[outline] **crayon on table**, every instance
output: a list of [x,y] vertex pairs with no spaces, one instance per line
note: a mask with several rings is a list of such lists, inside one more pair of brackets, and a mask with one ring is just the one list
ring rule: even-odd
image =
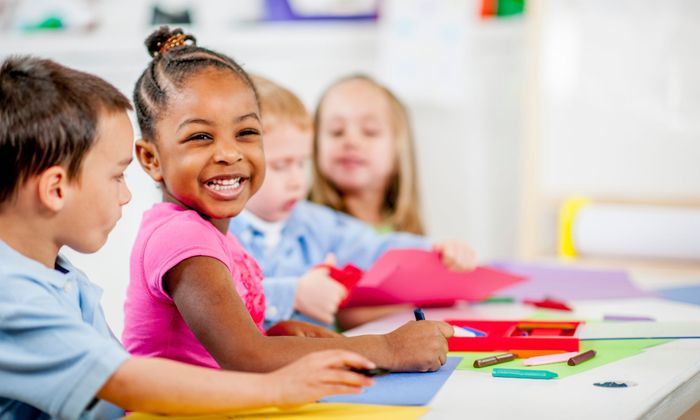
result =
[[592,358],[596,355],[596,351],[594,350],[589,350],[587,351],[579,354],[570,358],[566,363],[570,366],[574,366],[584,362]]
[[474,334],[474,336],[479,337],[483,337],[488,335],[487,333],[483,331],[472,327],[462,326],[463,329]]
[[479,303],[514,303],[515,301],[516,300],[512,297],[506,296],[495,296],[483,300]]
[[622,315],[607,314],[603,316],[603,321],[655,321],[655,318],[644,316]]
[[512,353],[505,353],[503,354],[497,355],[475,360],[473,364],[473,368],[480,368],[490,366],[496,364],[502,363],[516,359],[516,355]]
[[383,368],[378,367],[376,368],[369,369],[361,368],[351,368],[350,370],[357,373],[370,377],[378,376],[382,376],[387,374],[390,373],[390,370]]
[[557,378],[558,374],[552,371],[540,370],[518,369],[508,369],[494,368],[492,372],[493,377],[515,378],[532,379],[550,379]]
[[526,359],[534,357],[542,356],[546,355],[559,354],[562,352],[558,350],[531,350],[513,349],[508,352],[515,353],[517,358]]
[[579,352],[570,352],[566,353],[563,353],[546,355],[531,357],[523,361],[523,365],[528,366],[532,366],[548,364],[563,362],[568,362],[569,359],[577,355]]
[[484,337],[488,335],[484,332],[475,328],[460,326],[453,325],[454,333],[454,337]]
[[425,316],[421,308],[415,308],[414,311],[415,320],[418,321],[425,320]]

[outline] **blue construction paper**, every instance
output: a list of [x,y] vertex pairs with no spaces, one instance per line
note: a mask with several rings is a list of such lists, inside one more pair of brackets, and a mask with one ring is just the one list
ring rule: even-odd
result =
[[365,388],[361,394],[349,395],[342,395],[324,398],[320,402],[340,402],[370,404],[410,406],[416,406],[427,405],[441,388],[460,362],[463,357],[448,357],[447,361],[438,371],[422,373],[393,373],[383,376],[375,377],[375,384],[371,387]]
[[690,286],[673,288],[661,289],[656,292],[662,297],[666,299],[688,303],[698,305],[700,305],[700,284],[695,286]]

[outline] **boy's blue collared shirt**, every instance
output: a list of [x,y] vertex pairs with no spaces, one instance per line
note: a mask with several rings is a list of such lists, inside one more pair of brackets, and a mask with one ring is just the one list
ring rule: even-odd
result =
[[58,269],[52,270],[20,254],[0,240],[0,281],[3,289],[0,295],[0,419],[39,418],[57,418],[68,419],[121,416],[123,412],[109,403],[93,401],[97,393],[107,380],[129,356],[112,334],[106,322],[100,305],[101,289],[88,281],[85,275],[60,256],[55,263]]
[[282,232],[280,242],[269,252],[265,251],[263,233],[253,227],[245,213],[232,219],[229,229],[259,264],[263,270],[264,278],[263,285],[267,303],[266,318],[266,328],[279,321],[292,318],[307,319],[294,313],[294,300],[298,279],[313,266],[324,262],[328,253],[335,253],[337,260],[337,265],[341,267],[349,262],[366,270],[388,249],[397,248],[430,248],[430,242],[424,237],[406,233],[393,233],[379,234],[370,226],[352,217],[324,206],[304,201],[297,203],[286,222]]

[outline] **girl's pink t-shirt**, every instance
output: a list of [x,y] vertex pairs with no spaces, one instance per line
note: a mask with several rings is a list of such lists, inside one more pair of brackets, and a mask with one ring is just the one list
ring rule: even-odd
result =
[[130,262],[130,278],[125,305],[125,323],[122,339],[127,350],[133,355],[162,357],[202,366],[219,368],[218,364],[198,340],[183,319],[171,297],[163,289],[163,276],[181,261],[196,256],[212,257],[220,261],[230,270],[235,287],[254,321],[262,333],[265,308],[265,301],[262,285],[262,272],[258,265],[247,253],[231,233],[223,234],[196,212],[171,203],[159,203],[145,213],[132,252]]

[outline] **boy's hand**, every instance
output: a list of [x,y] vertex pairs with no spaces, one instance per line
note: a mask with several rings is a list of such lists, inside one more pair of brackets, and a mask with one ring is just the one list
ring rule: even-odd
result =
[[325,396],[336,394],[356,394],[361,392],[363,386],[372,386],[373,380],[363,375],[350,371],[349,368],[370,369],[376,368],[375,364],[362,356],[352,352],[341,350],[327,350],[309,354],[288,365],[269,374],[270,380],[268,389],[276,390],[275,405],[280,406],[291,406],[316,401]]
[[277,323],[267,330],[267,336],[296,336],[318,338],[335,338],[342,337],[342,335],[329,329],[311,323],[294,320],[285,320]]
[[[323,323],[329,324],[333,323],[335,314],[340,304],[348,293],[343,285],[329,277],[329,269],[326,267],[318,267],[310,270],[300,279],[295,298],[295,309],[304,314]],[[330,265],[335,265],[335,258],[331,253],[326,259],[325,264]]]
[[410,321],[392,332],[386,335],[393,362],[390,367],[392,371],[436,371],[446,362],[448,348],[447,339],[455,333],[453,327],[446,323],[437,321]]
[[476,255],[472,248],[464,242],[457,240],[447,240],[433,245],[433,251],[438,252],[442,259],[443,264],[448,268],[454,271],[469,271],[475,268],[476,264]]

